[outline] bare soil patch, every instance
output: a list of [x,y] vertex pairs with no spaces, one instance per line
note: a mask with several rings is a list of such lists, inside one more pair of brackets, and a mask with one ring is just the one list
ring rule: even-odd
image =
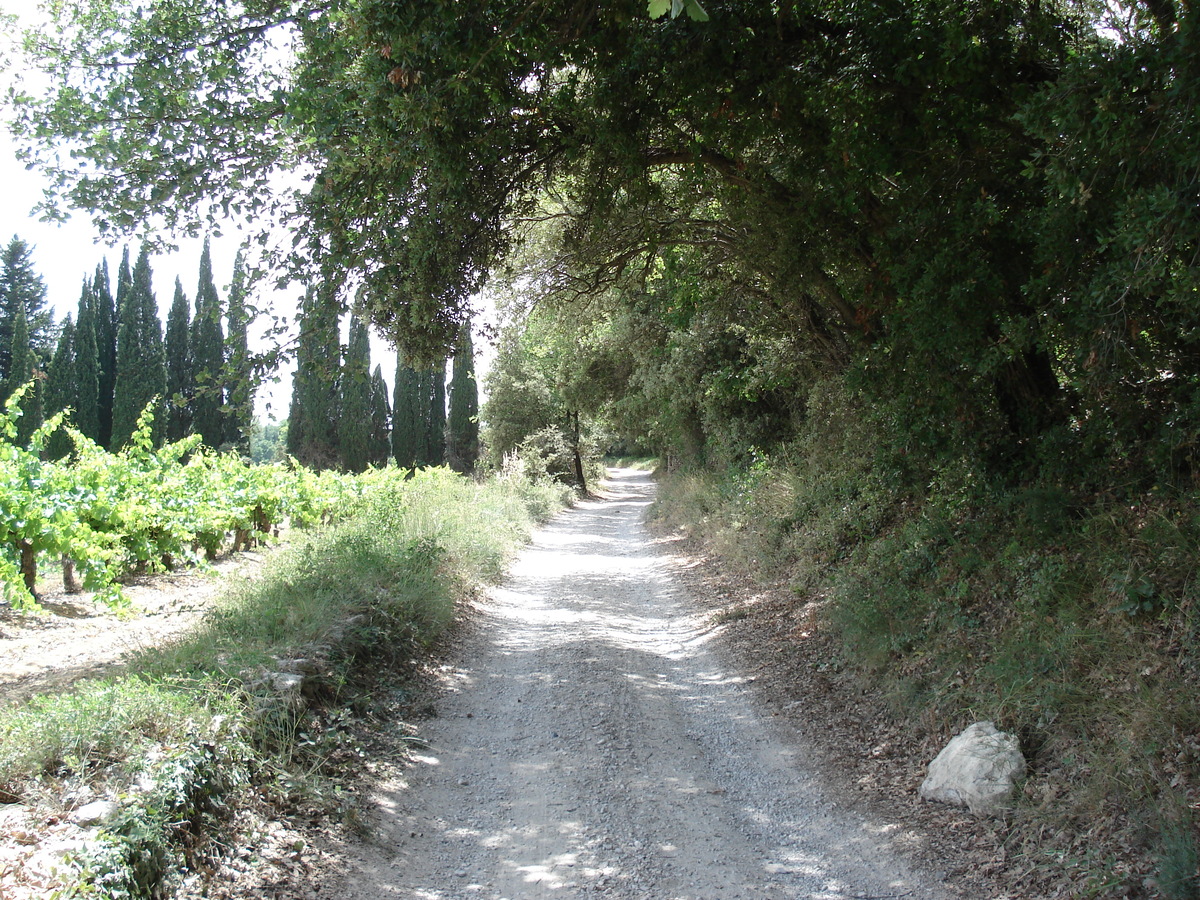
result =
[[11,703],[37,694],[65,689],[79,679],[98,676],[114,669],[131,653],[163,643],[193,627],[212,604],[224,584],[231,578],[253,578],[269,550],[243,552],[223,557],[209,567],[148,576],[131,581],[123,588],[131,606],[114,610],[95,600],[90,593],[66,594],[60,581],[49,581],[39,586],[44,612],[28,612],[0,607],[0,698]]

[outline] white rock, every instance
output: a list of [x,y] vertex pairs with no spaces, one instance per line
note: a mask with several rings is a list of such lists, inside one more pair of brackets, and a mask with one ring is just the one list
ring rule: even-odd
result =
[[974,814],[985,815],[1000,811],[1006,807],[1018,781],[1025,776],[1026,764],[1016,737],[997,730],[992,722],[981,722],[970,726],[952,740],[930,764],[927,776],[918,792],[923,799],[968,807]]
[[116,812],[118,806],[115,802],[108,800],[97,800],[77,808],[70,814],[69,819],[73,823],[82,827],[89,827],[102,824]]

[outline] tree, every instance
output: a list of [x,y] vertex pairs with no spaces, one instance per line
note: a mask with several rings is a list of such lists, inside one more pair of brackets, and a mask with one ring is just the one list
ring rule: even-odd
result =
[[209,239],[205,238],[202,250],[194,316],[189,337],[192,365],[193,391],[192,410],[193,430],[200,435],[205,445],[215,449],[224,444],[226,433],[226,421],[224,405],[224,361],[225,345],[221,321],[222,312],[220,298],[213,279]]
[[156,402],[154,434],[156,443],[160,443],[164,432],[162,406],[166,388],[166,371],[162,329],[152,288],[148,248],[143,245],[131,274],[127,289],[119,295],[120,320],[117,343],[116,377],[114,391],[112,432],[110,450],[119,450],[134,432],[139,417],[151,401]]
[[[966,458],[991,475],[1020,481],[1039,466],[1069,466],[1084,448],[1116,464],[1133,452],[1163,478],[1200,470],[1196,291],[1195,142],[1195,4],[1140,0],[1128,4],[1129,34],[1098,29],[1103,4],[1025,0],[770,4],[733,0],[703,4],[711,19],[648,17],[642,0],[546,6],[531,16],[528,0],[497,0],[480,7],[427,0],[205,8],[166,0],[146,15],[128,15],[134,0],[60,5],[34,45],[52,92],[22,102],[16,127],[59,179],[60,191],[114,227],[130,227],[169,198],[173,219],[203,208],[210,190],[231,204],[267,205],[266,172],[296,152],[318,172],[295,214],[303,265],[318,265],[326,282],[346,286],[419,368],[450,353],[479,286],[543,225],[556,227],[531,291],[582,304],[612,289],[637,313],[645,282],[673,264],[703,306],[659,304],[640,323],[689,336],[706,363],[747,361],[757,372],[752,380],[710,372],[730,420],[761,422],[758,433],[785,440],[794,409],[777,398],[804,396],[817,377],[844,377],[894,425],[897,448],[915,448],[934,467]],[[251,77],[281,28],[304,49],[290,83]],[[88,166],[69,170],[52,159],[65,138]],[[745,379],[756,387],[740,406],[734,387]],[[119,46],[128,64],[107,64]]]
[[371,389],[370,436],[370,464],[378,468],[385,468],[392,453],[391,440],[391,412],[386,383],[382,375],[381,366],[376,364],[372,377]]
[[354,473],[363,472],[372,461],[372,381],[370,371],[369,333],[366,325],[356,316],[351,315],[347,348],[339,382],[338,435],[342,468]]
[[[57,346],[46,375],[44,395],[44,414],[51,416],[70,407],[74,401],[75,389],[74,378],[76,374],[75,325],[69,315],[62,325]],[[50,436],[45,447],[45,457],[51,460],[61,459],[70,453],[72,444],[68,435],[61,429]]]
[[279,423],[255,421],[250,431],[249,456],[254,463],[261,464],[286,461],[288,420]]
[[468,474],[472,472],[479,455],[478,436],[478,391],[475,379],[474,354],[469,324],[464,326],[453,359],[449,398],[449,411],[447,431],[447,460],[452,470]]
[[[62,327],[57,348],[49,366],[45,382],[44,406],[47,416],[68,408],[72,410],[72,423],[86,436],[96,442],[99,432],[98,377],[93,280],[84,278],[77,313],[77,324],[68,316]],[[51,435],[46,446],[47,456],[52,459],[62,458],[71,451],[72,445],[66,433],[60,430]]]
[[100,375],[96,331],[96,314],[98,299],[94,284],[85,281],[81,294],[74,333],[73,354],[73,372],[70,379],[73,393],[69,400],[74,409],[74,423],[83,434],[100,444],[101,428],[99,394]]
[[48,359],[54,348],[53,319],[51,310],[46,307],[46,288],[42,277],[35,272],[31,258],[32,248],[15,235],[0,253],[0,377],[8,378],[12,364],[13,339],[18,315],[24,310],[29,344],[37,362]]
[[228,330],[226,341],[226,400],[225,415],[226,429],[225,442],[247,454],[254,415],[254,392],[253,375],[248,344],[248,330],[250,318],[246,303],[247,292],[244,247],[236,255],[229,295],[227,312]]
[[129,248],[127,244],[123,249],[121,261],[118,270],[114,304],[114,319],[118,332],[120,326],[122,311],[125,302],[129,295],[133,285],[133,268],[130,262]]
[[26,446],[33,433],[43,422],[43,388],[36,365],[36,358],[30,343],[29,333],[23,303],[17,302],[16,315],[13,327],[10,355],[10,369],[5,381],[4,398],[10,397],[16,389],[33,380],[33,388],[23,396],[21,403],[21,416],[17,423],[16,444]]
[[417,374],[417,399],[416,406],[419,416],[416,463],[417,467],[445,465],[446,433],[445,361],[439,365],[423,369]]
[[166,440],[172,442],[180,440],[192,432],[192,405],[195,380],[189,335],[190,329],[189,302],[177,277],[172,304],[169,310],[166,324],[165,343],[166,377],[166,419],[165,428]]
[[394,391],[392,437],[392,454],[401,468],[414,469],[418,464],[418,450],[424,429],[424,417],[420,391],[420,377],[416,369],[405,360],[402,354],[398,354]]
[[319,469],[336,467],[340,458],[337,428],[338,380],[341,359],[338,330],[338,308],[316,289],[311,287],[306,291],[298,316],[300,331],[297,345],[296,362],[287,433],[287,452],[304,465]]
[[566,377],[576,360],[572,341],[558,330],[554,319],[542,312],[507,309],[498,352],[488,376],[487,387],[488,399],[484,413],[487,424],[488,445],[493,465],[498,465],[509,454],[519,450],[530,463],[537,459],[545,473],[555,479],[585,488],[582,444],[589,424],[568,398]]
[[[97,383],[98,425],[97,440],[100,445],[111,449],[113,406],[117,368],[116,364],[117,336],[119,328],[115,299],[111,289],[108,266],[106,259],[97,267],[93,282],[92,296],[95,314],[95,330],[97,353]],[[119,280],[128,280],[128,250],[126,247],[119,272]]]

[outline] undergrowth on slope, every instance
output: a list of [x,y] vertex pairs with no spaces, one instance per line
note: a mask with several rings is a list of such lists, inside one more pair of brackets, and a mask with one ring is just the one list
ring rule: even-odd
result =
[[96,839],[75,856],[76,883],[68,893],[120,900],[164,896],[212,850],[212,834],[243,799],[241,793],[285,805],[301,804],[320,814],[354,816],[353,803],[336,779],[358,756],[347,722],[364,690],[416,663],[452,622],[457,602],[475,586],[500,578],[507,561],[537,523],[565,503],[564,489],[505,476],[475,483],[444,470],[424,470],[410,480],[398,471],[371,474],[357,503],[337,526],[300,536],[270,557],[260,577],[231,587],[197,630],[170,645],[142,652],[126,667],[130,674],[81,684],[71,693],[43,696],[0,712],[0,799],[66,805],[68,796],[108,797],[114,804]]
[[[885,456],[875,440],[873,418],[833,385],[824,384],[810,397],[807,429],[797,442],[769,457],[759,454],[725,471],[677,473],[667,480],[654,514],[703,538],[730,563],[794,591],[797,617],[815,609],[836,635],[847,667],[920,737],[941,742],[973,721],[989,719],[1019,736],[1032,768],[1016,818],[1065,836],[1096,825],[1095,858],[1059,860],[1079,874],[1086,895],[1197,898],[1197,833],[1192,811],[1200,808],[1200,605],[1200,505],[1189,490],[1131,490],[1124,494],[1073,495],[1051,483],[996,485],[964,459],[915,480],[902,455]],[[1063,857],[1052,841],[1037,852]]]

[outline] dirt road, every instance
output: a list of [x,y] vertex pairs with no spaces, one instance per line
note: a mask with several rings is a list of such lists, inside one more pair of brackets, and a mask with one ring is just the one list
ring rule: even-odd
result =
[[714,632],[673,579],[671,560],[657,551],[640,523],[654,489],[645,473],[614,471],[607,498],[584,503],[554,520],[522,555],[504,587],[494,590],[461,653],[450,687],[423,733],[430,743],[402,783],[385,786],[378,797],[377,841],[349,861],[349,874],[321,885],[320,894],[349,900],[555,897],[674,898],[919,898],[935,900],[944,894],[930,876],[909,869],[893,845],[904,836],[884,825],[861,820],[842,809],[807,763],[804,746],[757,710],[747,687],[713,644]]

